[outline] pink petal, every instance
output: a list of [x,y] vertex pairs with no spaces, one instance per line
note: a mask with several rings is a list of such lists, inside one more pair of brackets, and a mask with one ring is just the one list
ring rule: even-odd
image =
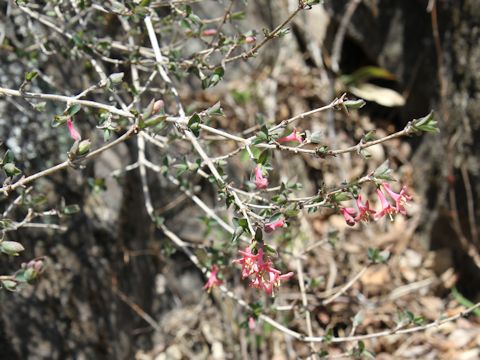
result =
[[74,128],[73,123],[71,119],[69,119],[67,120],[67,124],[70,134],[70,136],[76,141],[81,139],[81,137],[77,130]]

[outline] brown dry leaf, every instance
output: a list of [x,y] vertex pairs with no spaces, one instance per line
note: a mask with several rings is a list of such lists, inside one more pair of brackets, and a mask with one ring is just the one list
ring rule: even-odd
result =
[[364,286],[371,287],[382,287],[391,280],[390,272],[389,271],[388,266],[384,265],[378,265],[380,266],[375,266],[368,269],[362,277],[361,282]]
[[444,306],[443,302],[440,298],[432,296],[424,296],[420,298],[420,302],[423,307],[422,312],[425,317],[429,319],[434,320],[438,318],[440,313],[443,311]]
[[471,342],[479,332],[478,330],[472,329],[468,330],[459,328],[460,329],[455,329],[448,337],[448,339],[456,349],[459,349],[465,346]]
[[472,349],[457,353],[454,358],[457,360],[476,360],[480,358],[480,348],[477,347]]
[[359,85],[350,87],[349,89],[351,93],[363,99],[373,101],[381,105],[388,107],[392,107],[403,106],[405,103],[405,99],[402,95],[395,91],[391,89],[381,87],[373,84],[368,83],[364,83]]

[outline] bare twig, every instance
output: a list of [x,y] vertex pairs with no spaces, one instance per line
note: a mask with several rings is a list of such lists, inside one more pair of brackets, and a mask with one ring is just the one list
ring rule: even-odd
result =
[[241,54],[225,59],[223,63],[229,63],[235,61],[239,59],[247,59],[255,55],[257,51],[267,44],[271,40],[287,25],[289,24],[300,11],[304,9],[303,1],[299,1],[299,5],[295,11],[290,14],[286,20],[285,20],[273,30],[267,34],[263,40],[259,43],[249,50]]
[[[13,184],[5,185],[1,188],[0,187],[0,192],[7,194],[19,187],[22,187],[42,177],[48,176],[53,174],[64,169],[68,168],[71,164],[70,160],[66,160],[66,161],[27,177],[23,177],[14,183]],[[138,125],[132,125],[127,132],[115,140],[107,144],[96,150],[91,152],[82,159],[82,161],[87,161],[97,156],[107,150],[127,140],[134,134],[138,131]]]

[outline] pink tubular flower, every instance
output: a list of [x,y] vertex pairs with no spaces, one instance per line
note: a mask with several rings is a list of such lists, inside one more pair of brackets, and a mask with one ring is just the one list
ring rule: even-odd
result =
[[217,30],[215,29],[207,29],[202,32],[203,37],[204,36],[213,36],[217,34]]
[[263,176],[262,170],[260,165],[257,165],[255,169],[255,184],[257,189],[264,189],[268,187],[268,179]]
[[349,226],[354,226],[356,221],[354,217],[356,215],[355,210],[356,209],[350,208],[340,208],[340,211],[344,217],[346,222]]
[[293,276],[293,272],[285,273],[287,274],[282,274],[277,270],[273,268],[269,268],[268,271],[268,277],[269,277],[268,281],[264,281],[262,286],[261,288],[269,295],[273,295],[274,288],[278,287],[281,285],[280,281],[282,280],[286,280]]
[[303,141],[303,139],[297,133],[297,132],[296,128],[294,128],[292,133],[287,136],[277,139],[278,144],[279,143],[292,142],[298,142],[300,145]]
[[381,204],[382,208],[380,212],[379,212],[375,215],[376,219],[378,219],[386,215],[388,215],[389,216],[391,220],[393,220],[392,215],[396,212],[395,208],[392,207],[385,197],[384,193],[379,189],[377,189],[377,194]]
[[293,271],[282,275],[279,270],[275,269],[271,260],[264,252],[262,248],[259,249],[257,254],[253,255],[250,247],[243,251],[239,251],[243,256],[242,258],[234,260],[233,263],[237,263],[242,264],[242,278],[251,277],[250,280],[249,286],[264,291],[269,295],[274,295],[274,290],[280,286],[282,280],[286,280],[293,276]]
[[372,216],[374,216],[376,212],[372,209],[370,208],[368,199],[365,203],[364,203],[361,195],[360,194],[356,200],[356,201],[359,211],[359,213],[355,219],[356,222],[363,221],[368,221],[370,220]]
[[73,123],[71,119],[68,119],[67,122],[68,129],[70,133],[70,136],[76,141],[81,139],[81,137],[78,131],[74,128]]
[[274,231],[275,229],[283,227],[285,224],[285,223],[284,219],[281,218],[277,220],[266,224],[265,224],[264,228],[265,232],[270,233]]
[[239,259],[233,260],[233,263],[241,264],[242,266],[242,278],[245,278],[256,272],[258,272],[258,268],[257,261],[261,251],[263,257],[263,252],[262,248],[257,255],[254,255],[250,247],[246,247],[245,251],[239,251],[243,256]]
[[210,275],[206,283],[203,288],[204,289],[208,290],[210,293],[211,289],[212,289],[218,285],[222,284],[222,282],[221,280],[217,278],[218,269],[217,265],[212,265],[210,272]]
[[256,325],[255,320],[253,316],[250,316],[248,320],[248,325],[250,332],[253,332],[255,329]]
[[389,184],[384,182],[382,185],[385,190],[391,198],[395,201],[396,207],[396,212],[402,214],[402,215],[406,215],[406,211],[405,207],[404,207],[407,201],[411,200],[411,197],[406,193],[407,189],[404,185],[399,193],[395,193],[391,188]]

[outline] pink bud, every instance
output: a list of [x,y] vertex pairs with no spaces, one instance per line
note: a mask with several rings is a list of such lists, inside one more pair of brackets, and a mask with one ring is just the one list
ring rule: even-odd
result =
[[73,123],[71,119],[68,119],[67,122],[68,129],[70,133],[70,136],[76,141],[81,139],[81,137],[78,131],[74,128]]
[[248,325],[250,332],[252,332],[255,330],[256,322],[255,324],[255,320],[251,315],[248,320]]
[[164,101],[160,99],[160,100],[155,101],[153,105],[152,113],[155,114],[161,111],[164,107]]
[[217,34],[217,30],[215,29],[207,29],[202,32],[202,36],[213,36]]
[[253,36],[247,36],[245,39],[245,43],[249,44],[254,43],[256,42],[256,38]]

